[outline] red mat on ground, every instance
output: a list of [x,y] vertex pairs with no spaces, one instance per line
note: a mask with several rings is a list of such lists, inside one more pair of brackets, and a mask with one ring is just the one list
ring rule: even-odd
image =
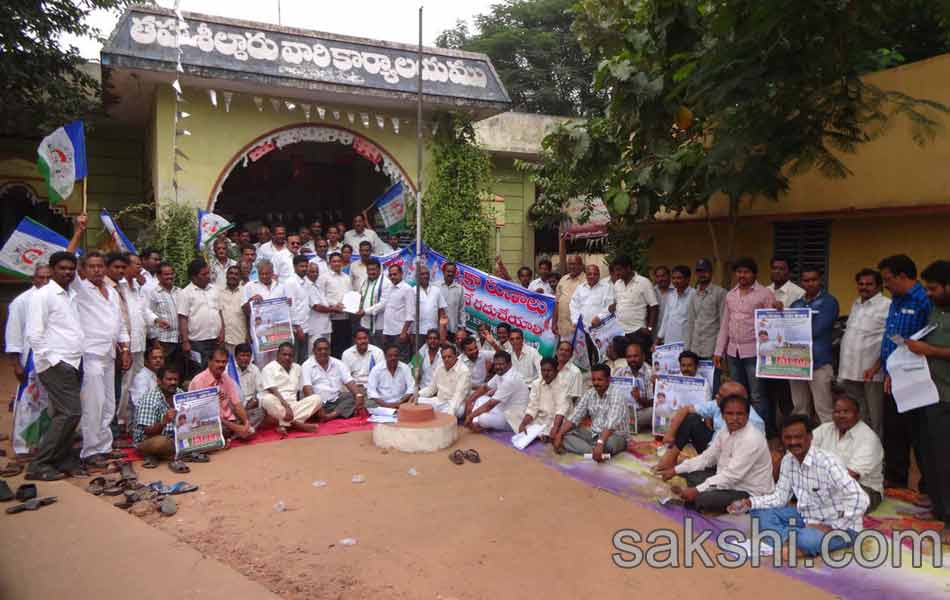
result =
[[[258,430],[255,436],[251,439],[246,441],[238,440],[232,440],[229,447],[233,448],[248,445],[278,441],[284,439],[304,438],[335,435],[358,431],[367,431],[372,429],[373,423],[368,421],[368,415],[363,416],[355,416],[349,419],[339,419],[320,424],[317,432],[310,433],[295,431],[289,431],[287,437],[283,438],[279,435],[274,427]],[[143,460],[134,448],[124,449],[127,460],[136,461]]]

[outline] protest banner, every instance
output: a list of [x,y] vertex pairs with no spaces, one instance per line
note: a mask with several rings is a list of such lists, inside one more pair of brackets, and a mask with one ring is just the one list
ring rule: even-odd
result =
[[756,377],[797,380],[812,380],[812,343],[811,308],[777,310],[771,309],[759,309],[755,311],[756,359]]
[[643,385],[639,378],[635,377],[620,377],[610,377],[610,385],[625,397],[630,411],[630,424],[632,428],[632,433],[638,434],[637,415],[639,407],[633,396],[632,392],[635,388],[640,390],[640,395],[644,394]]
[[608,359],[607,351],[615,337],[623,337],[624,333],[615,314],[610,314],[597,325],[590,327],[588,333],[592,340],[599,357],[599,362],[606,362]]
[[659,346],[654,350],[653,357],[653,364],[654,374],[658,376],[662,374],[671,375],[677,375],[680,373],[679,362],[679,355],[685,350],[685,345],[683,341]]
[[225,444],[220,417],[219,388],[211,387],[177,394],[172,398],[176,412],[174,425],[176,457],[199,452],[223,448]]
[[280,344],[287,342],[294,343],[290,300],[284,296],[251,304],[250,324],[255,363],[261,368],[276,358],[276,353]]
[[680,375],[658,375],[654,391],[654,402],[652,427],[654,436],[663,436],[668,430],[671,419],[678,409],[688,405],[696,406],[708,400],[708,385],[703,377],[688,377]]

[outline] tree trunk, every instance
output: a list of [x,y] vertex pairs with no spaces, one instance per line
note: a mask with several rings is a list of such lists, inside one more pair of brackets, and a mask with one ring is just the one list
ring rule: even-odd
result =
[[721,276],[722,286],[727,289],[731,288],[732,274],[732,266],[735,260],[736,242],[736,235],[739,207],[739,198],[730,195],[729,203],[728,227],[726,245],[727,249],[724,264],[723,262]]

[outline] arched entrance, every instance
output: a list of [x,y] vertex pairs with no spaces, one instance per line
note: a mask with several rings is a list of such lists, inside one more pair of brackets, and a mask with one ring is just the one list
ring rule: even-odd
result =
[[232,159],[219,176],[208,202],[209,209],[239,224],[252,226],[262,222],[271,223],[280,222],[290,225],[309,224],[316,220],[326,223],[340,221],[348,224],[390,186],[400,181],[409,189],[413,189],[413,184],[399,163],[383,149],[356,132],[340,127],[309,123],[289,126],[265,134],[246,146]]

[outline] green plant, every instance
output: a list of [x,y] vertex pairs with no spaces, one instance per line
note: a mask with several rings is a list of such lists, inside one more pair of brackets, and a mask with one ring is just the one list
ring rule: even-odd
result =
[[462,115],[446,114],[439,117],[437,133],[431,145],[432,159],[423,200],[423,238],[427,244],[451,259],[486,271],[490,266],[489,242],[494,225],[481,206],[481,199],[489,194],[492,182],[490,157],[477,145],[471,120]]
[[155,247],[161,252],[163,260],[174,267],[176,275],[176,285],[183,287],[188,284],[187,271],[188,264],[199,256],[196,249],[197,225],[197,215],[194,207],[186,204],[169,200],[162,203],[162,209],[153,226],[146,231],[142,237],[143,242],[147,245]]

